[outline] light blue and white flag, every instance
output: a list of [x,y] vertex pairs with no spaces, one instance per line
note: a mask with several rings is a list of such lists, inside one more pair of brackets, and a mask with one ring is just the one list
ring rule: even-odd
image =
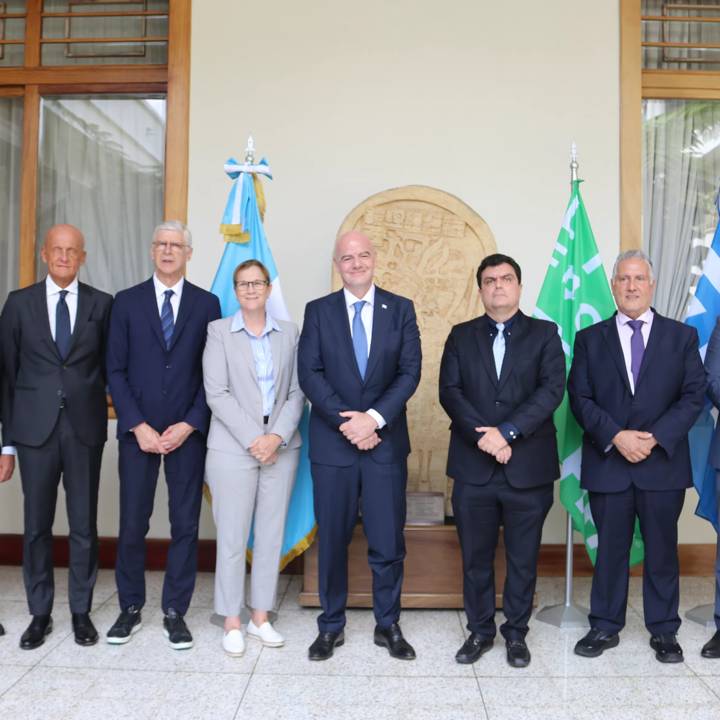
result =
[[[720,531],[718,523],[718,508],[716,492],[715,471],[709,461],[709,452],[715,424],[709,400],[689,434],[689,439],[693,477],[693,482],[699,497],[696,514],[712,523],[716,531]],[[685,323],[696,328],[699,336],[700,353],[704,361],[708,343],[720,312],[720,221],[703,265],[702,274],[696,286],[694,297],[689,305]],[[716,199],[716,206],[720,214],[720,193]]]
[[[223,318],[235,313],[239,308],[233,285],[233,273],[238,264],[250,259],[256,259],[262,262],[268,270],[272,285],[272,291],[267,304],[268,311],[276,319],[291,320],[283,297],[278,271],[268,244],[262,220],[264,213],[264,197],[260,180],[261,175],[273,179],[265,157],[258,163],[239,163],[231,157],[224,166],[225,172],[233,181],[220,228],[227,242],[210,291],[220,299]],[[298,468],[285,526],[280,565],[281,569],[307,549],[315,538],[316,526],[313,505],[313,494],[308,447],[309,412],[306,405],[299,427],[303,440]],[[253,536],[252,532],[248,545],[248,556],[251,560]]]

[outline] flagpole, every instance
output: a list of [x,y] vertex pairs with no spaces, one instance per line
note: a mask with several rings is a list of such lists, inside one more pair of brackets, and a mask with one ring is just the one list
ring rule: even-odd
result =
[[[538,611],[536,619],[562,629],[577,628],[583,628],[588,626],[588,609],[573,603],[574,557],[573,533],[574,533],[572,517],[568,511],[566,515],[566,552],[565,575],[565,586],[564,603],[545,607]],[[572,141],[570,167],[571,185],[578,180],[578,173],[577,148],[576,143]]]

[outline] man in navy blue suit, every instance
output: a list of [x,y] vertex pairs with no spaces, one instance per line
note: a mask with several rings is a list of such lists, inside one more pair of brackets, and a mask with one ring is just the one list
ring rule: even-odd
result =
[[312,404],[309,451],[312,467],[319,548],[319,590],[323,613],[318,617],[319,635],[309,649],[310,660],[326,660],[344,640],[345,611],[347,596],[347,551],[358,516],[358,501],[362,495],[362,517],[373,580],[373,605],[376,622],[374,643],[387,648],[391,656],[401,659],[414,659],[414,650],[404,638],[398,623],[405,551],[403,532],[406,512],[407,457],[410,451],[405,406],[420,381],[421,347],[413,302],[373,285],[376,252],[369,238],[355,230],[340,237],[335,246],[334,263],[343,281],[344,289],[308,303],[299,345],[298,372],[301,388]]
[[706,382],[695,329],[660,315],[650,307],[655,284],[651,261],[641,250],[620,253],[613,269],[612,290],[619,311],[612,317],[577,333],[568,386],[571,408],[584,432],[581,486],[589,492],[592,515],[598,531],[598,549],[591,594],[590,630],[575,646],[575,654],[592,658],[619,644],[619,632],[625,625],[629,572],[629,556],[636,516],[644,539],[643,600],[644,619],[657,660],[666,663],[682,662],[684,656],[675,636],[679,627],[679,568],[677,552],[677,524],[687,487],[691,486],[691,468],[687,434],[703,407]]
[[141,626],[141,609],[145,601],[145,537],[149,527],[161,458],[168,488],[171,536],[162,595],[163,625],[171,647],[182,650],[193,646],[192,636],[184,620],[194,588],[197,566],[197,541],[209,413],[203,389],[202,360],[208,323],[221,317],[218,298],[184,279],[186,265],[192,254],[191,234],[184,224],[172,220],[159,225],[153,234],[152,257],[156,269],[152,278],[117,294],[111,317],[107,360],[109,384],[118,420],[120,495],[120,524],[116,576],[121,613],[106,635],[110,644],[125,644]]

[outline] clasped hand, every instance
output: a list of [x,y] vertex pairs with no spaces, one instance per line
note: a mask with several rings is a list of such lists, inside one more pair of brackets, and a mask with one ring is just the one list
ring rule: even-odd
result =
[[140,448],[144,452],[165,455],[179,448],[192,433],[195,429],[186,422],[182,421],[168,426],[162,434],[159,433],[148,424],[144,422],[134,428],[133,432]]
[[476,427],[474,431],[484,434],[477,440],[477,445],[479,449],[493,456],[500,464],[507,464],[512,456],[512,449],[498,429],[495,427],[484,427]]
[[612,442],[619,452],[631,463],[637,463],[646,459],[651,453],[653,448],[657,445],[657,441],[651,433],[642,431],[632,430],[624,430],[617,433]]
[[340,413],[341,417],[348,418],[345,422],[340,425],[339,429],[346,439],[354,445],[360,450],[370,450],[377,446],[382,440],[377,433],[377,422],[368,414],[364,412],[354,411],[345,411]]
[[278,460],[277,451],[282,442],[282,437],[275,433],[260,435],[251,443],[248,449],[252,456],[259,462],[267,465],[275,463]]

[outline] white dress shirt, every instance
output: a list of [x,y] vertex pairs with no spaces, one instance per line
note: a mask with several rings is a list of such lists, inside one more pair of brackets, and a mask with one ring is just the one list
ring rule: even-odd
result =
[[[361,311],[361,319],[367,339],[368,357],[370,352],[372,337],[372,329],[374,308],[375,288],[374,283],[362,298],[355,297],[347,288],[343,288],[344,297],[348,314],[348,319],[350,327],[350,332],[352,337],[353,320],[355,315],[354,304],[359,301],[366,301]],[[381,414],[372,408],[364,411],[373,418],[378,423],[378,429],[382,428],[387,424]]]
[[159,316],[162,316],[162,307],[165,302],[165,290],[173,290],[173,294],[170,299],[170,303],[173,311],[173,318],[175,323],[177,322],[180,303],[184,282],[183,276],[174,286],[170,287],[165,286],[158,278],[154,272],[153,277],[153,281],[158,309]]
[[[632,393],[635,393],[634,380],[631,368],[631,340],[633,333],[633,329],[627,324],[633,319],[618,310],[616,317],[616,324],[625,363],[627,375]],[[653,310],[649,309],[635,319],[644,321],[641,327],[641,332],[645,348],[647,348],[648,341],[653,320],[654,315]]]
[[77,313],[78,301],[78,282],[77,277],[65,288],[59,287],[48,274],[46,278],[46,289],[47,305],[50,328],[53,340],[55,340],[56,330],[56,310],[60,297],[60,291],[64,289],[68,292],[65,299],[69,312],[71,333],[73,332]]

